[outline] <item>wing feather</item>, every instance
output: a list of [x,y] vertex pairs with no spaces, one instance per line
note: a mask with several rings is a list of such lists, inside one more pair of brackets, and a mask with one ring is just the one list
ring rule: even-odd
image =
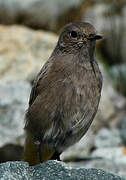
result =
[[40,82],[47,72],[49,68],[50,64],[50,63],[48,60],[44,65],[39,73],[35,79],[33,83],[33,85],[30,96],[29,102],[29,106],[31,106],[35,100],[38,95],[39,95],[38,90],[38,89]]

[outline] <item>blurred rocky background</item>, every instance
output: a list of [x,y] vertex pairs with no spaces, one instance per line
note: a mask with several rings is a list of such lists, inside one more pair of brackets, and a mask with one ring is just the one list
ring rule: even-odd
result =
[[102,93],[99,109],[95,119],[87,134],[75,145],[61,155],[61,159],[66,162],[71,166],[76,167],[83,167],[88,168],[92,167],[104,169],[122,176],[126,177],[126,52],[125,48],[126,36],[126,0],[107,0],[103,1],[99,0],[91,0],[87,1],[83,0],[45,0],[24,0],[20,1],[16,0],[0,0],[0,162],[12,161],[21,159],[23,151],[24,139],[25,135],[23,130],[24,124],[24,116],[27,109],[31,87],[35,76],[48,58],[56,44],[60,30],[67,23],[73,21],[86,21],[92,23],[96,28],[99,34],[103,34],[104,38],[97,45],[96,54],[103,76],[104,83]]

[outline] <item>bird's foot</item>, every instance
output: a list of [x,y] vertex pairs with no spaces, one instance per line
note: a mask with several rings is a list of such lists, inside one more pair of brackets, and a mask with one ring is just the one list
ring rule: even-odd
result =
[[42,163],[42,159],[41,148],[41,142],[39,141],[35,141],[35,145],[37,146],[38,158],[39,156],[40,163]]

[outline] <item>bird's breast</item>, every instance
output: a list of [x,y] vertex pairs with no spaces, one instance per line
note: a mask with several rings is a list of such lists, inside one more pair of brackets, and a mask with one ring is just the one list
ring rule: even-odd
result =
[[70,95],[68,100],[68,92],[66,95],[68,103],[65,103],[68,107],[69,105],[68,112],[69,115],[71,112],[70,125],[75,125],[81,119],[83,119],[86,123],[86,115],[89,122],[91,118],[92,120],[92,117],[97,110],[100,98],[101,92],[102,77],[97,64],[95,64],[95,75],[94,72],[90,67],[89,69],[82,67],[79,66],[74,69],[74,73],[69,78],[69,83],[67,82],[69,85],[68,90],[69,88],[69,94],[72,94]]

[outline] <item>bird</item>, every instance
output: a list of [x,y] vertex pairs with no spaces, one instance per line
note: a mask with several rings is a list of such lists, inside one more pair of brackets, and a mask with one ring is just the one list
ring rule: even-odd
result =
[[29,163],[29,165],[34,165],[55,159],[60,160],[60,154],[64,151],[69,147],[76,143],[84,136],[91,124],[97,112],[100,99],[101,95],[102,85],[102,75],[95,57],[95,52],[96,40],[102,39],[102,36],[97,34],[96,30],[93,25],[87,22],[72,22],[64,26],[62,30],[55,48],[51,55],[39,72],[34,81],[30,96],[29,102],[29,106],[26,112],[25,121],[25,128],[26,136],[24,152],[24,156],[23,160]]

